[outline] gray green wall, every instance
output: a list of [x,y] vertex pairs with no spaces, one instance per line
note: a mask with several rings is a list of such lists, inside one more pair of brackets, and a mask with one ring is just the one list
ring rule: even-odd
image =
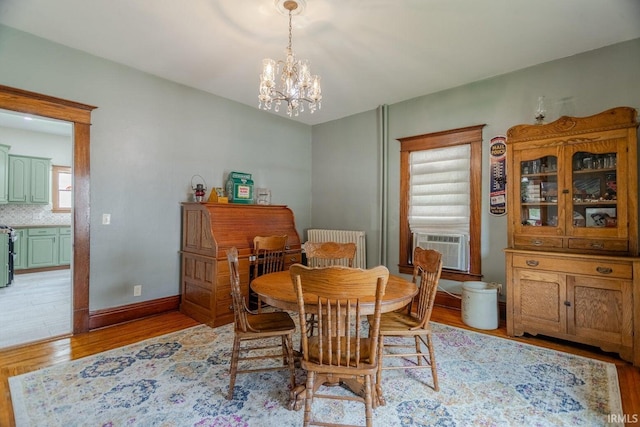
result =
[[[537,97],[546,96],[549,122],[562,115],[587,116],[618,106],[640,107],[640,38],[631,41],[588,52],[433,94],[419,97],[389,106],[388,130],[389,142],[387,149],[389,185],[385,189],[389,197],[386,221],[388,257],[387,265],[392,272],[397,272],[399,237],[399,138],[480,124],[484,124],[482,226],[481,246],[484,280],[504,283],[505,269],[503,250],[506,245],[507,217],[495,217],[488,214],[489,167],[487,147],[492,136],[504,135],[511,126],[523,123],[533,123]],[[381,123],[375,110],[313,127],[312,160],[312,210],[314,226],[342,228],[342,224],[365,229],[368,235],[377,236],[379,228],[372,206],[377,190],[369,187],[363,188],[363,183],[373,186],[378,184],[379,136],[376,131]],[[368,263],[377,263],[376,255],[380,250],[377,237],[368,244]],[[460,284],[445,283],[445,287],[460,291]]]
[[[179,294],[180,202],[189,200],[191,176],[199,173],[210,187],[223,185],[223,179],[230,170],[252,173],[256,185],[271,188],[272,203],[289,205],[294,211],[298,229],[301,234],[311,223],[311,127],[141,72],[4,26],[0,26],[0,84],[97,106],[92,115],[91,140],[91,237],[90,310],[114,307]],[[143,284],[142,297],[133,297],[133,284]],[[111,213],[111,225],[101,225],[102,213]]]
[[[180,202],[189,199],[191,176],[201,174],[210,188],[222,185],[225,174],[233,170],[252,173],[257,185],[272,188],[272,203],[289,205],[295,213],[297,226],[303,240],[307,228],[363,229],[368,233],[368,265],[378,264],[382,238],[387,239],[389,269],[398,272],[399,144],[397,138],[484,123],[485,148],[493,136],[504,134],[511,125],[532,122],[537,96],[545,95],[551,121],[561,114],[580,116],[590,115],[615,106],[640,107],[640,86],[637,82],[640,65],[640,39],[589,52],[388,106],[388,146],[383,146],[380,116],[378,109],[311,127],[143,73],[0,25],[0,84],[98,106],[93,115],[91,134],[91,279],[90,310],[95,310],[179,294]],[[504,259],[502,251],[506,244],[506,218],[488,215],[488,153],[484,150],[482,258],[485,280],[504,282]],[[387,160],[388,186],[381,185],[383,152]],[[132,284],[143,284],[143,298],[132,297]],[[111,213],[112,225],[101,225],[102,213]],[[384,193],[389,197],[388,209],[380,209]]]

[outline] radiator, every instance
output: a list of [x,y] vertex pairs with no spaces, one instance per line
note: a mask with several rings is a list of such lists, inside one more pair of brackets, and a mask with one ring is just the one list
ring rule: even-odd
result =
[[356,243],[356,253],[353,265],[354,267],[366,269],[367,268],[366,257],[366,236],[364,231],[342,230],[314,229],[308,229],[307,234],[308,240],[312,242],[325,242],[329,241],[341,243]]

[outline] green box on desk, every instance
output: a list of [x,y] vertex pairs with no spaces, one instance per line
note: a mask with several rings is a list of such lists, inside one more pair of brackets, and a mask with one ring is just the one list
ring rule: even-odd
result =
[[253,204],[253,180],[251,179],[252,175],[250,174],[239,172],[230,172],[226,185],[226,191],[230,203]]

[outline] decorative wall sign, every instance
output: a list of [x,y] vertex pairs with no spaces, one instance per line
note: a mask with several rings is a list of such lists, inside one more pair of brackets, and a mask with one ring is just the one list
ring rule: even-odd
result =
[[490,214],[497,216],[501,216],[506,214],[506,137],[502,136],[497,136],[491,139],[490,146]]

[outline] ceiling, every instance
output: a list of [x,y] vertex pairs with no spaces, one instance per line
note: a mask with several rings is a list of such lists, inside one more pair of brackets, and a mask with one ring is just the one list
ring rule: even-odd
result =
[[[312,71],[322,77],[323,100],[322,109],[312,114],[307,112],[291,119],[312,125],[371,110],[382,104],[391,104],[538,64],[640,37],[640,0],[308,0],[304,13],[293,18],[293,49],[299,59],[309,59]],[[288,39],[288,17],[279,13],[273,0],[0,0],[0,23],[164,78],[257,108],[258,79],[263,58],[283,59]]]
[[3,127],[19,129],[30,131],[71,137],[73,133],[73,125],[69,122],[62,121],[28,114],[24,114],[0,109],[0,127]]

